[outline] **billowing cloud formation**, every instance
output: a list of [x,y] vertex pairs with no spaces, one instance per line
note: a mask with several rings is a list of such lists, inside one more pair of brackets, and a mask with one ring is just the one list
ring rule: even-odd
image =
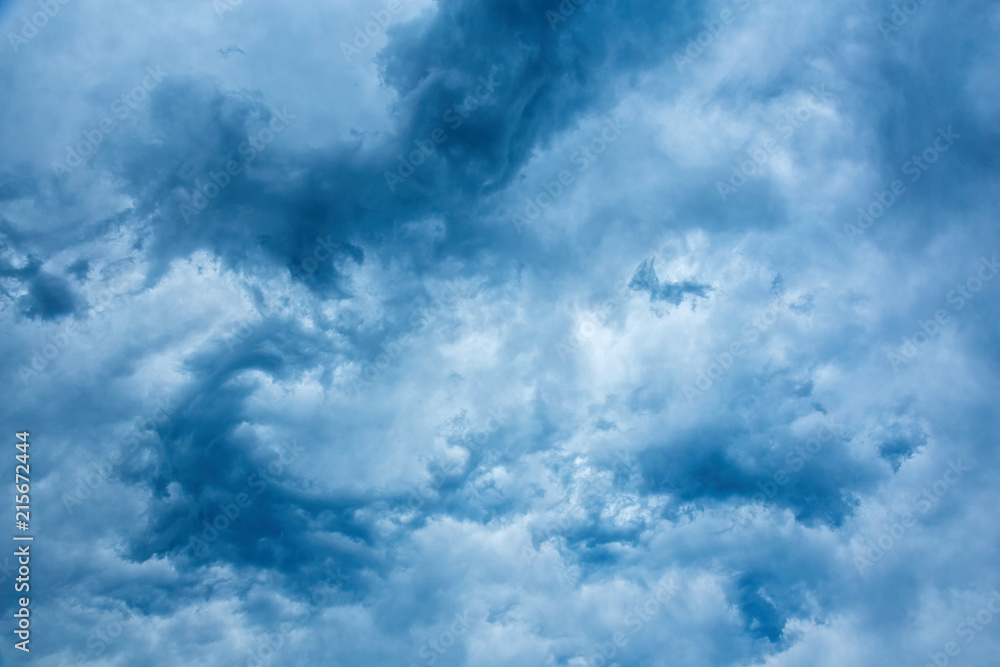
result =
[[[21,1],[0,5],[3,163],[0,167],[0,291],[7,432],[31,431],[34,524],[31,656],[2,643],[4,663],[48,665],[776,665],[992,664],[1000,646],[995,564],[997,323],[998,22],[996,4],[753,2],[631,4],[609,0],[405,0],[320,6],[172,0],[152,7]],[[13,592],[0,598],[8,619],[16,604]],[[0,556],[4,587],[15,574]]]

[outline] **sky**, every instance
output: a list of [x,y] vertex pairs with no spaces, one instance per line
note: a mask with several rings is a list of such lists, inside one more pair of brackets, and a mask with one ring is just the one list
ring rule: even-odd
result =
[[0,357],[5,478],[15,476],[17,432],[31,432],[31,652],[15,647],[17,541],[0,553],[1,665],[126,667],[312,665],[393,667],[995,666],[1000,646],[998,391],[1000,387],[1000,86],[1000,3],[893,1],[341,0],[335,2],[6,0],[0,3]]

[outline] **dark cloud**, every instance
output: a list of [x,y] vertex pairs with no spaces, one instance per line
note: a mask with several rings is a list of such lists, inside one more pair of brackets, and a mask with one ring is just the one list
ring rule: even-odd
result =
[[33,276],[26,284],[28,291],[26,295],[19,299],[19,304],[25,316],[30,318],[53,319],[70,314],[74,311],[76,304],[76,299],[71,287],[65,279],[46,273],[42,271]]
[[679,305],[685,296],[689,294],[695,297],[705,298],[711,290],[710,286],[690,281],[661,284],[655,270],[653,258],[648,258],[637,268],[629,285],[630,289],[647,292],[652,301],[664,301],[673,305]]

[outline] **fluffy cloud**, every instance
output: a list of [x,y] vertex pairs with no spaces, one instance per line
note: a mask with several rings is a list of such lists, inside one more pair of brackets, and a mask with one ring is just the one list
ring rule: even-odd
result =
[[[609,0],[357,3],[329,6],[174,1],[152,7],[67,3],[34,24],[41,3],[10,2],[1,7],[4,164],[0,173],[0,309],[8,429],[31,431],[35,524],[32,665],[298,664],[391,665],[774,665],[989,664],[998,647],[993,611],[995,545],[997,338],[995,295],[997,169],[995,6],[721,2],[633,6]],[[0,654],[11,665],[26,659],[7,642]]]

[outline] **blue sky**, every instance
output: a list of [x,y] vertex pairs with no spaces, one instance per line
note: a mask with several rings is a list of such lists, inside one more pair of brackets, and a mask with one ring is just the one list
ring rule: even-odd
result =
[[[998,261],[1000,6],[989,2],[622,2],[615,0],[348,0],[332,4],[170,0],[152,5],[40,0],[0,3],[0,310],[5,429],[32,432],[34,543],[31,655],[0,642],[2,664],[61,665],[688,666],[994,665],[1000,646],[998,547]],[[0,608],[9,618],[17,603],[2,556]]]

